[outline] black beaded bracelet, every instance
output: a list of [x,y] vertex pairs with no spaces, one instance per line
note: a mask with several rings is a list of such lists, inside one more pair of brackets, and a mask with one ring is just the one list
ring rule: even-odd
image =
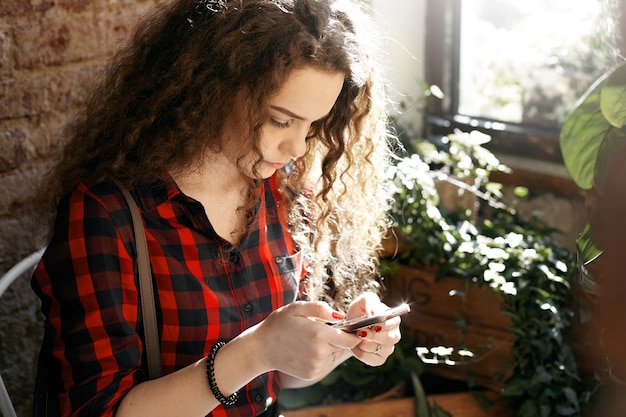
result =
[[222,394],[217,385],[214,370],[215,358],[217,353],[227,342],[222,341],[216,343],[211,349],[209,354],[206,360],[206,367],[207,377],[209,384],[211,390],[213,394],[218,401],[225,406],[231,406],[235,404],[238,398],[238,391],[227,397]]

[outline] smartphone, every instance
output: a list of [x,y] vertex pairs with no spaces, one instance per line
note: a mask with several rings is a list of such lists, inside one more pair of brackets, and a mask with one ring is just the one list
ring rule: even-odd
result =
[[337,322],[332,322],[326,323],[333,327],[348,332],[354,332],[358,330],[375,324],[384,322],[389,319],[409,312],[410,308],[408,304],[402,304],[398,306],[387,310],[380,314],[372,316],[364,316],[348,320]]

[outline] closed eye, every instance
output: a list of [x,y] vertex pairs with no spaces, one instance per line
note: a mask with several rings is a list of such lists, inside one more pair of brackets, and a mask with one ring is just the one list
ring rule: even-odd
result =
[[270,117],[270,124],[278,128],[287,128],[291,125],[290,124],[289,122],[280,122],[274,119],[271,119]]

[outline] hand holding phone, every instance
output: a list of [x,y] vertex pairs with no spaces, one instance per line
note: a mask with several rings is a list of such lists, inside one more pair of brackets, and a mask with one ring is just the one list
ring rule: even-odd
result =
[[356,331],[370,326],[375,324],[384,322],[389,319],[409,312],[410,308],[408,304],[402,304],[397,307],[391,308],[379,314],[372,316],[364,316],[352,319],[340,321],[341,322],[328,322],[327,324],[334,328],[336,328],[348,332],[356,332]]

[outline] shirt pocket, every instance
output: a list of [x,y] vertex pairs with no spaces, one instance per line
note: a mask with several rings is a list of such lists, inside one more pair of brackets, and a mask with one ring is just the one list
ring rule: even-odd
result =
[[299,251],[291,255],[283,255],[274,257],[272,262],[270,262],[271,269],[275,279],[279,285],[279,289],[283,294],[283,299],[284,305],[295,301],[299,291],[299,285],[303,266],[302,255]]

